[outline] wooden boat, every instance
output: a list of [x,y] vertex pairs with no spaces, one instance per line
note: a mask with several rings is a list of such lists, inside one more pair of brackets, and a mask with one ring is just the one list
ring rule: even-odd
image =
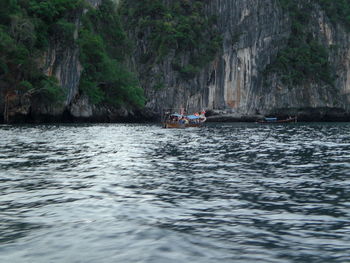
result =
[[166,128],[184,128],[186,127],[185,124],[175,123],[173,122],[167,121],[163,123],[163,127]]
[[163,115],[162,122],[162,126],[165,128],[180,128],[197,127],[201,127],[204,123],[206,121],[205,112],[203,111],[202,110],[201,114],[185,115],[177,113],[171,113],[167,112]]
[[268,124],[283,123],[295,123],[297,122],[297,118],[296,116],[294,117],[289,117],[286,119],[279,119],[275,117],[272,117],[266,118],[262,120],[258,120],[258,123],[264,124]]

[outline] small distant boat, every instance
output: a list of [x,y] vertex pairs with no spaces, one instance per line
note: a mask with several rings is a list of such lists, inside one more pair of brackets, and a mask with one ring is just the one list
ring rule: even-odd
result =
[[195,113],[191,115],[187,115],[178,113],[176,112],[172,113],[168,111],[166,111],[163,116],[162,120],[162,124],[163,128],[179,128],[196,127],[200,127],[204,124],[205,120],[206,122],[205,111],[200,112],[202,113]]
[[275,117],[269,117],[265,118],[262,120],[258,120],[257,122],[262,124],[266,124],[283,123],[295,123],[297,122],[297,118],[296,116],[294,117],[289,117],[286,119],[279,119]]

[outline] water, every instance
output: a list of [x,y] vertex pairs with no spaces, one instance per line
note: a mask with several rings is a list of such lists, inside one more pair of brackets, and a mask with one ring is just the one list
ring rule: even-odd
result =
[[231,124],[210,124],[206,127],[181,130],[162,129],[157,125],[125,124],[94,125],[0,126],[0,262],[119,262],[123,263],[136,262],[202,262],[350,262],[350,123],[319,123],[309,124],[265,125],[235,123]]

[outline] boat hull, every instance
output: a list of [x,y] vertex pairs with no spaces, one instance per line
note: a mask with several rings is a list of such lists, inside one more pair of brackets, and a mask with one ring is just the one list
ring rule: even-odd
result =
[[183,124],[177,123],[165,122],[164,124],[163,122],[163,127],[166,128],[180,128],[197,127],[201,127],[202,125],[202,123],[194,124],[193,123]]
[[268,121],[264,120],[258,121],[258,123],[265,124],[271,124],[286,123],[295,123],[297,122],[297,118],[295,117],[293,118],[291,118],[282,120],[278,120]]

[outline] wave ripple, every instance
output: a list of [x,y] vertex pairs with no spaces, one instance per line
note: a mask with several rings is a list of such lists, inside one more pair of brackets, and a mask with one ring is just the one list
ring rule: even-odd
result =
[[229,124],[209,124],[202,129],[166,130],[156,125],[124,124],[94,125],[0,126],[0,262],[7,262],[250,262],[349,262],[350,240],[350,124],[344,123],[301,124],[266,126],[254,124],[233,123]]

